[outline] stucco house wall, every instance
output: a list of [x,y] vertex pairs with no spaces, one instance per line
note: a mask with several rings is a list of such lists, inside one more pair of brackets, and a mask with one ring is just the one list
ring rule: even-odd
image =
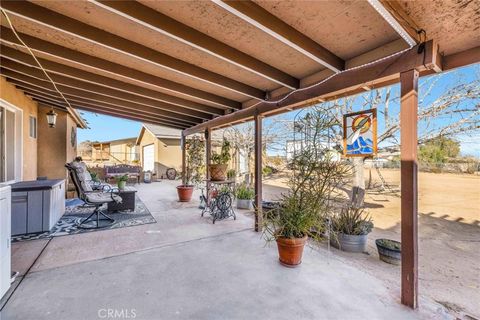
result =
[[[64,179],[69,180],[68,174],[64,164],[71,161],[76,157],[76,146],[77,124],[69,114],[60,110],[56,110],[57,114],[57,119],[55,128],[50,128],[46,120],[46,114],[51,108],[47,106],[40,104],[38,110],[40,120],[38,124],[38,176],[45,176],[49,179]],[[75,142],[72,145],[72,134]]]
[[23,176],[23,180],[35,180],[37,177],[37,139],[29,137],[29,117],[34,116],[38,119],[38,104],[13,85],[7,82],[4,77],[0,77],[0,98],[15,106],[23,111],[23,164],[22,168]]
[[[46,114],[52,107],[37,103],[27,96],[13,85],[9,83],[2,77],[0,77],[0,98],[23,111],[22,128],[23,135],[22,139],[23,149],[22,169],[23,175],[22,180],[35,180],[40,176],[45,176],[50,179],[68,179],[65,163],[73,160],[76,155],[76,139],[78,122],[66,111],[56,109],[57,115],[56,128],[49,128],[47,120]],[[30,115],[37,119],[37,128],[36,137],[30,137]]]
[[181,169],[182,157],[180,143],[180,139],[157,139],[157,150],[157,154],[156,167],[158,167],[157,173],[164,174],[168,168],[174,168],[178,171],[182,170]]
[[159,138],[153,134],[150,130],[146,130],[144,126],[141,131],[138,139],[137,140],[137,144],[139,147],[138,151],[140,155],[140,163],[144,168],[143,148],[149,145],[154,145],[154,170],[158,178],[165,176],[167,168],[174,168],[179,172],[181,169],[181,157],[182,157],[180,145],[180,138]]
[[[38,151],[39,155],[38,162],[38,175],[47,177],[49,179],[66,179],[66,170],[64,166],[66,162],[67,145],[66,141],[67,121],[67,114],[62,112],[56,111],[58,114],[55,128],[49,128],[48,124],[45,120],[38,123]],[[39,117],[46,117],[46,113],[51,109],[49,107],[40,105],[38,110],[39,112]]]

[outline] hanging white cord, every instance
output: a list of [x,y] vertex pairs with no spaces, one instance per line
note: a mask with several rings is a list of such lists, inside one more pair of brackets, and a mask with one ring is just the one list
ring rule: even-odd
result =
[[57,88],[56,84],[43,67],[33,52],[29,47],[21,38],[14,27],[6,11],[2,8],[0,8],[1,11],[5,17],[11,29],[16,37],[20,42],[28,51],[40,68],[48,79],[52,84],[54,88],[60,95],[66,103],[71,110],[68,111],[72,112],[73,108],[68,101],[61,91]]
[[395,53],[364,64],[348,69],[343,70],[333,74],[319,82],[306,87],[300,88],[290,92],[285,96],[279,100],[273,101],[262,100],[247,108],[254,107],[262,103],[273,104],[277,104],[285,100],[290,96],[295,93],[310,89],[317,86],[322,84],[328,81],[334,77],[340,74],[360,69],[380,62],[402,54],[412,49],[414,47],[412,46]]
[[[262,103],[273,104],[277,104],[285,100],[293,94],[295,93],[304,91],[313,88],[322,84],[328,81],[338,75],[344,73],[356,70],[372,65],[401,54],[408,51],[414,47],[414,45],[410,45],[409,47],[405,49],[395,53],[361,65],[340,71],[331,75],[319,82],[308,86],[291,91],[287,95],[280,99],[275,101],[260,100],[260,101],[247,108],[252,108]],[[2,12],[6,18],[9,25],[16,37],[29,52],[43,72],[50,81],[56,90],[61,96],[70,108],[74,109],[73,108],[63,94],[57,87],[55,83],[43,67],[36,57],[33,52],[28,46],[21,38],[16,31],[8,15],[4,9],[0,8]]]

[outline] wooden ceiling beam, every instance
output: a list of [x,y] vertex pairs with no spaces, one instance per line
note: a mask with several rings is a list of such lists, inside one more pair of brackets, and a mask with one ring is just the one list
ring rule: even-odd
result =
[[[75,108],[80,110],[111,116],[144,123],[150,123],[158,125],[166,126],[179,129],[184,129],[185,127],[169,123],[165,123],[161,121],[158,121],[152,118],[146,118],[135,115],[125,113],[108,111],[102,109],[98,109],[87,107],[82,105],[78,106],[75,106]],[[47,106],[51,106],[62,109],[65,109],[66,105],[61,103],[62,102],[43,98],[34,94],[30,94],[27,92],[25,94],[31,96],[31,98],[39,103]]]
[[143,26],[153,30],[216,57],[278,84],[293,90],[299,87],[299,80],[292,76],[272,66],[228,45],[171,18],[136,1],[104,1],[90,0],[90,2]]
[[255,106],[251,107],[223,116],[214,119],[184,130],[184,135],[189,135],[194,133],[201,132],[207,128],[215,128],[239,122],[246,119],[251,119],[255,114],[266,115],[276,113],[285,112],[286,108],[294,108],[302,106],[307,106],[317,102],[319,98],[330,100],[336,99],[350,95],[356,92],[363,91],[362,87],[366,85],[378,87],[377,85],[383,83],[391,83],[399,80],[400,74],[402,72],[414,69],[421,71],[434,70],[443,64],[438,60],[439,56],[437,55],[438,47],[434,41],[425,42],[424,53],[418,53],[418,45],[400,55],[391,57],[365,67],[341,73],[327,81],[317,86],[304,90],[295,92],[279,102],[262,102]]
[[404,11],[402,7],[397,1],[393,0],[367,0],[369,3],[382,17],[405,41],[408,45],[413,46],[421,42],[420,36],[418,33],[419,27],[408,14]]
[[[50,76],[56,84],[59,84],[68,87],[98,94],[113,98],[135,103],[136,103],[181,115],[186,115],[201,119],[202,120],[208,120],[213,118],[213,116],[209,114],[193,110],[178,107],[178,106],[147,98],[135,95],[114,89],[86,82],[54,73],[49,73]],[[11,60],[4,57],[0,61],[0,65],[5,68],[11,70],[34,77],[41,80],[47,80],[44,74],[37,66],[33,66]],[[3,57],[3,52],[1,54]]]
[[[181,121],[192,124],[201,123],[201,120],[188,116],[173,114],[169,112],[162,110],[113,98],[64,86],[60,85],[57,85],[58,89],[65,95],[74,96],[109,105],[116,107],[122,107],[133,110],[139,113],[145,112],[173,120],[174,121]],[[3,76],[27,83],[52,91],[56,91],[51,83],[44,80],[41,80],[25,74],[12,70],[1,67],[1,72]]]
[[[140,113],[138,111],[127,108],[100,103],[86,99],[68,95],[64,95],[72,106],[79,105],[96,109],[100,108],[107,111],[112,112],[117,112],[129,114],[134,115],[140,118],[150,118],[167,123],[187,127],[191,126],[191,124],[163,117],[156,114],[148,113],[144,112]],[[36,94],[46,98],[58,100],[64,102],[63,98],[62,98],[55,92],[51,92],[45,89],[36,87],[27,83],[25,83],[9,78],[8,81],[16,86],[21,89],[32,94]]]
[[[105,112],[111,115],[128,115],[134,117],[139,120],[150,120],[159,123],[172,126],[182,127],[184,128],[189,125],[170,122],[165,120],[154,116],[144,115],[140,115],[130,110],[115,109],[105,108],[100,105],[86,103],[79,101],[69,100],[69,103],[75,108],[100,113]],[[16,84],[16,87],[21,90],[27,95],[32,97],[60,105],[65,108],[67,105],[61,97],[57,97],[47,93],[36,90],[31,89],[25,86],[20,85]]]
[[[183,95],[213,104],[224,109],[241,109],[241,103],[232,100],[190,87],[146,73],[118,64],[99,58],[92,56],[61,46],[46,41],[26,34],[20,33],[20,37],[27,43],[31,49],[37,52],[78,65],[85,66],[89,68],[144,84],[147,84],[174,93]],[[1,26],[0,35],[0,41],[7,44],[15,46],[21,46],[21,44],[10,29],[5,27]]]
[[121,37],[45,8],[41,6],[25,1],[3,1],[2,8],[11,14],[71,35],[120,53],[161,67],[179,74],[228,90],[238,93],[251,98],[264,99],[266,93],[259,89],[219,74],[210,71],[165,54],[130,40]]
[[264,32],[320,64],[335,72],[338,72],[344,69],[345,63],[346,62],[310,38],[292,27],[257,4],[251,1],[223,0],[211,0],[216,4],[238,17],[258,28]]
[[[43,67],[49,72],[94,84],[103,86],[107,88],[118,90],[145,98],[154,99],[163,103],[172,104],[172,107],[178,106],[178,107],[206,113],[217,116],[225,114],[225,110],[204,105],[188,100],[164,94],[160,92],[113,79],[62,64],[50,61],[45,59],[37,58]],[[38,66],[30,55],[4,45],[0,45],[0,55],[9,59],[32,67],[39,68]]]
[[477,46],[464,51],[449,55],[448,55],[443,58],[443,67],[444,71],[469,65],[471,64],[480,63],[480,46]]

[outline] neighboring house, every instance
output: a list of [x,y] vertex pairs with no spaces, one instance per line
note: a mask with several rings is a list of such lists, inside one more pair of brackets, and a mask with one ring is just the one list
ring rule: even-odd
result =
[[13,182],[29,180],[35,180],[43,175],[49,179],[68,179],[65,163],[73,160],[76,155],[76,144],[77,128],[87,128],[86,123],[74,109],[68,112],[64,110],[56,109],[57,117],[55,129],[48,126],[46,114],[51,108],[35,101],[11,84],[6,81],[4,77],[0,77],[0,182]]
[[[299,152],[301,150],[306,146],[308,146],[310,142],[302,140],[287,140],[286,143],[286,158],[287,162],[290,162],[293,158],[295,154],[295,152]],[[321,142],[317,142],[320,146],[326,150],[329,150],[329,155],[333,161],[339,161],[341,158],[341,153],[334,149],[334,144],[326,141],[319,141]]]
[[94,143],[92,143],[91,158],[90,160],[93,162],[100,162],[112,164],[135,164],[139,162],[139,149],[136,143],[136,137],[131,137],[133,138],[128,138],[109,141]]
[[169,128],[161,126],[148,124],[143,124],[142,128],[136,141],[136,145],[139,147],[140,161],[144,171],[150,171],[156,173],[158,179],[165,175],[167,168],[174,168],[180,173],[182,160],[181,145],[181,130]]

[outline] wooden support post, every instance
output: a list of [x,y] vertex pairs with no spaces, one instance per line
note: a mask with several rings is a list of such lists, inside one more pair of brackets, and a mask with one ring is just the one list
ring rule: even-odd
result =
[[254,117],[255,135],[254,139],[255,143],[254,152],[255,150],[255,164],[254,169],[255,191],[255,206],[256,210],[255,217],[255,231],[260,232],[262,229],[263,218],[262,207],[262,116],[257,113]]
[[182,161],[182,184],[185,185],[186,183],[186,138],[183,132],[182,131],[181,138],[181,143]]
[[401,109],[400,114],[401,148],[401,241],[402,245],[401,296],[401,303],[414,309],[417,307],[418,283],[418,240],[417,219],[418,201],[417,176],[417,124],[418,102],[418,71],[414,70],[402,72],[400,77],[401,83]]
[[209,180],[210,178],[209,166],[211,163],[211,128],[206,128],[205,131],[205,137],[206,149],[205,147],[206,153],[206,179]]

